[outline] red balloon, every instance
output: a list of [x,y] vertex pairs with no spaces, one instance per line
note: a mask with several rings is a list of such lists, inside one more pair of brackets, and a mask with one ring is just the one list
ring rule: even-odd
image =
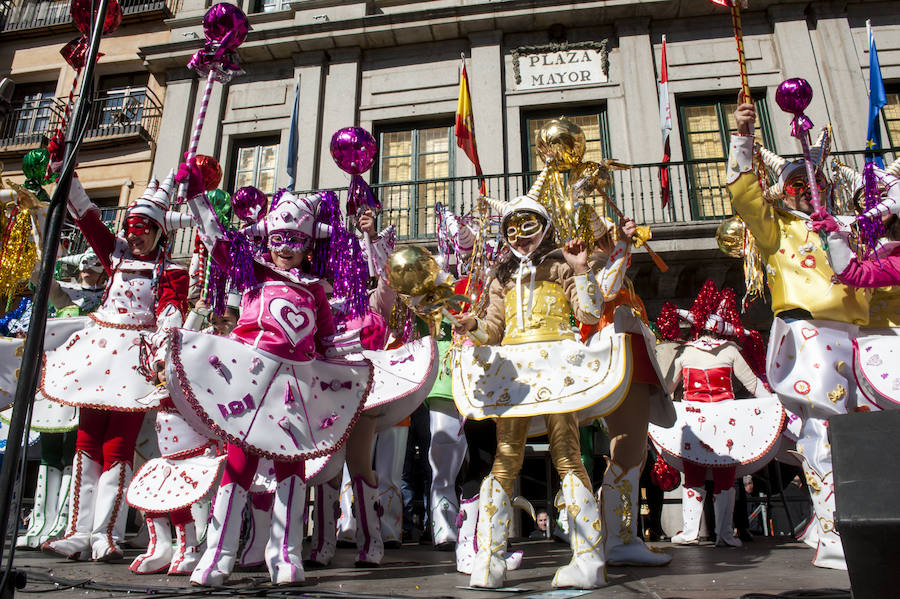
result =
[[192,160],[193,164],[198,167],[202,175],[204,188],[207,192],[217,188],[223,177],[223,172],[221,166],[214,157],[206,155],[196,155]]
[[[74,23],[80,32],[85,35],[89,34],[91,30],[92,24],[97,12],[96,7],[91,0],[72,0],[70,8],[70,12]],[[122,19],[122,10],[118,0],[109,0],[106,16],[103,29],[103,34],[110,34],[116,30],[121,23]]]

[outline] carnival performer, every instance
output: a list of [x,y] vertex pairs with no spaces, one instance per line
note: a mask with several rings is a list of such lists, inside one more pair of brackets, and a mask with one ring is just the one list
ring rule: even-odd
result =
[[[29,529],[17,539],[17,548],[37,549],[44,543],[63,534],[68,521],[68,495],[71,479],[78,414],[77,408],[49,401],[38,393],[32,406],[30,429],[41,434],[41,459]],[[87,315],[98,307],[105,287],[106,275],[100,262],[93,250],[89,249],[83,253],[59,258],[58,263],[71,265],[77,268],[76,280],[72,282],[51,280],[50,302],[55,310],[54,318],[78,317]],[[51,327],[51,332],[58,334],[56,327]]]
[[[178,411],[166,392],[162,394],[156,417],[157,444],[162,456],[148,461],[138,470],[127,491],[126,498],[131,506],[144,512],[149,538],[147,549],[132,562],[128,569],[137,574],[151,574],[167,571],[167,575],[191,575],[202,553],[191,508],[209,493],[219,476],[224,455],[219,455],[219,442],[197,431]],[[184,328],[227,336],[236,322],[235,306],[231,303],[222,317],[210,312],[201,298],[185,319]],[[158,373],[160,387],[165,386],[165,370]],[[175,531],[175,546],[173,549],[170,522]],[[210,327],[204,327],[208,320]]]
[[[361,414],[347,440],[346,459],[353,495],[353,513],[357,551],[356,566],[379,566],[384,554],[383,518],[387,510],[399,521],[401,505],[398,492],[388,476],[379,479],[372,465],[377,433],[386,432],[411,414],[424,400],[437,375],[437,349],[431,336],[414,339],[401,339],[397,347],[386,349],[388,338],[388,323],[397,297],[384,276],[379,276],[377,287],[369,299],[369,312],[345,321],[345,332],[334,339],[342,354],[349,358],[366,358],[373,366],[373,383]],[[316,488],[315,531],[308,563],[313,566],[324,566],[331,562],[336,546],[336,517],[342,471],[332,466],[315,477]],[[384,273],[388,257],[393,246],[393,236],[390,229],[376,235],[374,213],[368,209],[359,218],[358,226],[372,241],[372,262],[379,273]],[[402,454],[398,450],[388,452],[383,444],[380,459],[382,472],[391,472],[395,457]]]
[[[458,330],[476,335],[486,347],[461,347],[453,363],[453,396],[462,414],[479,419],[497,417],[497,452],[491,474],[481,484],[476,534],[479,544],[469,585],[494,589],[503,585],[508,565],[504,558],[509,530],[513,484],[521,467],[531,416],[542,416],[534,433],[546,428],[556,469],[562,478],[563,495],[574,519],[571,541],[574,556],[570,564],[559,569],[553,579],[553,587],[596,588],[606,583],[598,503],[591,490],[591,482],[580,459],[577,411],[587,408],[595,418],[616,409],[626,392],[619,384],[624,376],[627,347],[624,338],[607,338],[607,343],[592,347],[581,344],[569,319],[574,315],[580,322],[597,323],[603,309],[589,270],[587,249],[581,240],[568,241],[562,251],[557,250],[549,214],[536,197],[543,182],[541,177],[526,195],[515,198],[503,207],[500,227],[512,254],[497,266],[496,278],[490,285],[487,312],[483,319],[467,312],[458,317]],[[622,368],[621,376],[611,376],[599,384],[596,378],[601,364]]]
[[[734,477],[757,471],[773,457],[785,422],[785,410],[775,397],[763,398],[766,390],[762,380],[765,357],[761,338],[757,332],[744,329],[739,318],[733,290],[727,288],[719,291],[712,280],[707,280],[690,310],[681,310],[666,302],[657,321],[657,328],[664,341],[681,340],[679,318],[690,324],[690,340],[678,348],[667,374],[670,391],[683,384],[683,403],[679,404],[679,421],[669,430],[650,426],[650,436],[666,460],[684,473],[682,500],[683,529],[671,539],[674,544],[697,544],[705,496],[705,484],[708,469],[713,473],[716,529],[716,546],[740,547],[743,543],[733,535],[733,514],[735,499]],[[760,399],[736,402],[731,377],[737,378],[746,390]]]
[[900,216],[900,158],[884,170],[873,168],[869,194],[865,193],[864,177],[842,164],[838,168],[852,195],[864,200],[868,194],[876,204],[857,218],[857,229],[874,225],[872,235],[883,232],[874,249],[866,248],[860,259],[850,242],[851,232],[830,215],[823,216],[823,226],[828,232],[828,259],[839,281],[857,288],[873,288],[868,325],[860,329],[860,336],[854,340],[854,375],[859,387],[858,409],[900,409],[900,377],[894,375],[889,356],[896,351],[900,334]]
[[[817,551],[813,563],[822,567],[845,569],[842,544],[834,523],[834,502],[831,451],[827,436],[827,420],[831,415],[851,412],[856,406],[856,385],[848,366],[852,363],[852,340],[869,318],[868,296],[863,290],[833,282],[834,271],[828,264],[822,241],[810,216],[812,212],[810,185],[815,185],[824,197],[832,192],[832,186],[821,169],[828,150],[827,134],[810,150],[817,172],[815,182],[809,182],[803,161],[790,162],[763,148],[759,149],[763,161],[778,182],[766,191],[762,188],[753,168],[755,151],[753,134],[756,115],[752,104],[742,104],[736,109],[737,134],[732,136],[727,178],[733,206],[753,236],[764,262],[775,316],[768,345],[766,374],[768,382],[786,408],[802,418],[801,436],[797,444],[812,497],[816,520]],[[784,209],[775,205],[779,199],[783,201]]]
[[302,198],[281,190],[273,208],[256,227],[265,238],[265,250],[255,255],[242,232],[224,232],[203,192],[202,177],[196,168],[182,164],[178,179],[188,182],[188,203],[197,220],[211,259],[220,265],[243,294],[239,322],[228,338],[176,329],[169,339],[165,373],[174,403],[196,429],[210,432],[227,442],[225,472],[215,498],[207,533],[207,547],[190,579],[195,585],[221,585],[234,567],[241,527],[241,514],[261,456],[273,459],[277,483],[266,560],[270,576],[275,584],[288,584],[305,580],[301,552],[304,529],[300,525],[306,501],[305,460],[332,455],[344,444],[370,389],[372,372],[370,363],[319,358],[333,345],[334,321],[323,285],[318,278],[305,274],[314,240],[331,234],[316,219],[323,194]]
[[646,310],[626,274],[631,262],[631,250],[647,232],[638,230],[632,219],[623,218],[618,225],[592,211],[591,218],[595,245],[590,260],[595,285],[604,306],[599,323],[581,325],[582,338],[589,344],[603,342],[602,332],[627,335],[630,351],[627,357],[630,374],[627,394],[619,407],[604,417],[610,438],[610,457],[598,495],[601,505],[605,559],[607,564],[621,566],[662,566],[671,562],[671,556],[645,545],[639,530],[640,476],[647,453],[647,428],[650,421],[661,427],[671,426],[675,418],[670,397],[662,383],[663,379],[654,351],[656,340],[647,323]]
[[190,225],[190,216],[168,211],[174,172],[160,185],[153,179],[144,194],[127,208],[124,234],[116,237],[100,219],[100,210],[91,202],[78,180],[73,180],[67,208],[111,279],[100,307],[88,317],[93,321],[64,344],[46,353],[39,392],[55,402],[80,407],[72,480],[68,534],[58,540],[43,544],[46,553],[79,559],[89,556],[101,562],[121,559],[127,504],[123,496],[130,480],[135,444],[146,411],[157,408],[158,402],[152,378],[141,357],[151,345],[143,335],[181,325],[186,304],[187,276],[185,269],[167,260],[168,237],[176,228]]

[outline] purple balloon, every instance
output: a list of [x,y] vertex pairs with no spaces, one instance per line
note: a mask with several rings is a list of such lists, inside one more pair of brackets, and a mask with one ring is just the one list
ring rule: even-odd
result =
[[231,199],[234,213],[237,217],[246,222],[254,224],[260,220],[266,215],[268,206],[268,199],[266,195],[257,188],[250,186],[246,186],[239,189],[233,194]]
[[330,151],[338,167],[342,170],[352,175],[358,175],[369,170],[372,166],[377,152],[377,146],[376,141],[372,134],[360,127],[346,127],[335,132],[331,140]]
[[236,50],[244,41],[250,28],[249,22],[243,11],[235,5],[222,2],[214,5],[206,12],[203,18],[204,33],[208,42],[212,42],[229,51]]
[[811,86],[805,79],[799,78],[791,78],[781,83],[776,92],[776,102],[783,111],[796,115],[801,114],[810,104],[813,96],[813,92]]

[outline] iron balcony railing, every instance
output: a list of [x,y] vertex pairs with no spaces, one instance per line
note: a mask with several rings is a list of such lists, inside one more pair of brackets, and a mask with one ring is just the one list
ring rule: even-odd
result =
[[[143,87],[100,92],[93,99],[83,143],[96,145],[105,142],[141,141],[154,144],[158,134],[162,113],[162,104],[151,91]],[[43,146],[60,124],[65,110],[66,98],[57,98],[30,103],[26,106],[11,111],[4,120],[0,121],[0,152],[8,152]]]
[[[57,27],[66,25],[72,22],[70,11],[71,0],[8,0],[0,4],[0,32],[15,31],[22,31]],[[169,18],[175,15],[181,0],[120,0],[124,18],[134,15],[146,16],[157,12],[163,18]]]
[[[725,179],[725,159],[704,161],[673,162],[668,165],[670,181],[671,201],[663,208],[659,179],[660,163],[635,165],[629,170],[615,171],[609,191],[610,199],[639,225],[670,225],[677,230],[672,234],[678,238],[678,226],[716,222],[733,215]],[[457,214],[464,214],[474,207],[480,195],[477,177],[454,177],[419,181],[379,183],[371,185],[382,204],[381,222],[396,225],[399,239],[405,242],[434,242],[436,222],[434,212],[435,203],[440,202]],[[485,176],[488,197],[506,200],[526,193],[538,172]],[[176,233],[172,241],[172,255],[177,259],[185,259],[193,249],[194,231],[183,230]],[[865,160],[863,152],[840,152],[831,154],[837,159],[861,172]],[[103,208],[103,218],[117,230],[121,228],[125,207]],[[73,231],[73,242],[79,248],[78,234]],[[600,198],[591,198],[595,205],[601,206]],[[313,191],[298,191],[303,196]],[[685,231],[687,237],[698,233]],[[891,157],[890,153],[885,156],[886,163]]]

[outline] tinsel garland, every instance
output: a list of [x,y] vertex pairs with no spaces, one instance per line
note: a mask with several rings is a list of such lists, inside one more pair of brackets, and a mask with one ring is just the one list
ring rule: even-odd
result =
[[659,338],[666,341],[673,341],[681,339],[681,332],[679,324],[680,319],[677,313],[677,307],[672,303],[667,301],[663,305],[659,315],[656,320],[656,327]]
[[741,341],[741,353],[747,363],[756,375],[764,384],[768,390],[770,390],[766,376],[766,349],[765,344],[759,332],[754,330],[745,335]]
[[229,285],[234,291],[243,292],[255,286],[256,282],[255,272],[254,249],[253,245],[247,237],[239,231],[229,229],[224,231],[223,242],[227,246],[229,256],[228,267],[225,271],[213,260],[207,260],[207,281],[204,298],[211,310],[221,316],[227,307],[227,293]]
[[316,219],[317,224],[324,224],[330,228],[330,236],[325,240],[318,240],[314,245],[312,262],[313,274],[331,280],[333,287],[333,297],[344,301],[346,315],[348,319],[363,317],[369,310],[367,287],[369,274],[367,261],[364,255],[358,238],[344,226],[338,196],[332,191],[321,192],[322,197]]
[[27,208],[14,206],[11,211],[7,226],[0,241],[0,298],[8,298],[15,294],[20,282],[28,280],[34,268],[37,258],[37,251],[32,234],[32,226],[30,212]]
[[716,313],[724,319],[726,323],[731,324],[737,332],[743,329],[743,328],[737,308],[734,289],[726,287],[721,290],[718,301],[718,306]]
[[[859,241],[877,259],[876,250],[879,244],[879,239],[886,234],[880,216],[873,218],[862,217],[858,219]],[[874,170],[874,161],[868,160],[863,170],[864,198],[864,211],[868,211],[880,203],[881,195],[878,190],[879,182]]]
[[715,311],[719,301],[720,292],[712,279],[707,279],[700,291],[690,310],[694,320],[691,324],[691,339],[696,339],[704,334],[704,326],[710,314]]
[[657,455],[657,459],[651,470],[650,476],[653,483],[663,491],[672,491],[679,486],[681,479],[679,471],[670,465],[663,459],[661,455]]
[[8,337],[11,336],[10,323],[19,320],[27,310],[31,301],[29,298],[21,298],[17,307],[11,311],[0,317],[0,335]]

